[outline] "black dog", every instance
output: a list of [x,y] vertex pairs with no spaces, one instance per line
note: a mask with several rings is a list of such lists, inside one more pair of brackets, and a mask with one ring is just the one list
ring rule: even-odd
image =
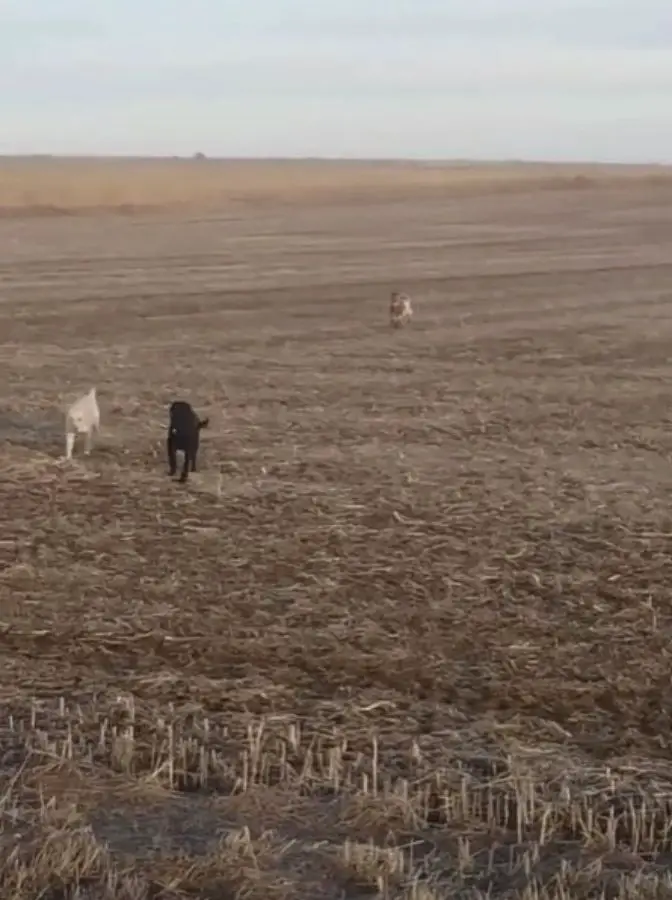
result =
[[201,429],[207,427],[210,418],[201,420],[187,401],[176,401],[171,404],[169,411],[170,420],[168,428],[167,443],[167,449],[170,475],[174,477],[177,467],[176,453],[179,450],[184,452],[184,462],[179,482],[186,482],[190,467],[192,472],[196,472],[196,463]]

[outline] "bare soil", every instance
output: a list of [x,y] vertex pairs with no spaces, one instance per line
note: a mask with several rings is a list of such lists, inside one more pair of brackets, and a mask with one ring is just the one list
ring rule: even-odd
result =
[[[15,215],[0,220],[0,363],[5,374],[0,419],[0,895],[7,900],[293,898],[672,898],[672,726],[670,707],[672,433],[669,427],[672,330],[672,179],[578,180],[573,175],[544,189],[534,181],[505,190],[474,182],[469,191],[390,189],[239,202],[206,211],[166,209],[140,215]],[[211,423],[203,435],[199,470],[184,487],[168,477],[164,443],[168,403],[188,398]],[[103,431],[90,457],[62,462],[64,405],[96,384]],[[412,294],[416,316],[408,329],[390,330],[386,308],[392,288]]]

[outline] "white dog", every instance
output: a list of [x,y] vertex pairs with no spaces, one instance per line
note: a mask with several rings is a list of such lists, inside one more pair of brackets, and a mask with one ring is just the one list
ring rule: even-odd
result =
[[100,412],[96,395],[96,388],[92,387],[89,392],[75,401],[69,408],[66,415],[65,435],[66,441],[66,459],[71,460],[77,434],[85,434],[85,454],[89,455],[92,445],[92,437],[94,430],[100,430]]
[[412,301],[409,295],[401,292],[392,292],[391,295],[389,311],[390,313],[390,323],[393,327],[397,328],[405,326],[411,319],[413,315]]

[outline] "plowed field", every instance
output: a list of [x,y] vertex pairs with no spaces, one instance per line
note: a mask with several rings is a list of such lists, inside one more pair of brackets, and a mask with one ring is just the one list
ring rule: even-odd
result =
[[[672,614],[672,361],[672,180],[615,179],[607,184],[568,178],[562,183],[453,191],[379,192],[223,204],[221,209],[5,216],[0,223],[0,635],[0,894],[8,900],[195,898],[461,898],[672,898],[672,724],[670,709]],[[211,423],[202,436],[200,468],[184,487],[168,477],[164,443],[167,406],[175,398],[187,398]],[[103,430],[91,456],[62,462],[64,405],[96,384]],[[390,330],[386,309],[392,288],[412,294],[416,317],[406,330]]]

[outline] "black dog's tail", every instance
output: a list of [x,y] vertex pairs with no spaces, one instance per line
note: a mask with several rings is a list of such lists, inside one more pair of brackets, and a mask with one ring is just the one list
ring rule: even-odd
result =
[[209,417],[204,418],[206,419],[200,420],[199,419],[198,426],[199,430],[207,427],[209,423]]

